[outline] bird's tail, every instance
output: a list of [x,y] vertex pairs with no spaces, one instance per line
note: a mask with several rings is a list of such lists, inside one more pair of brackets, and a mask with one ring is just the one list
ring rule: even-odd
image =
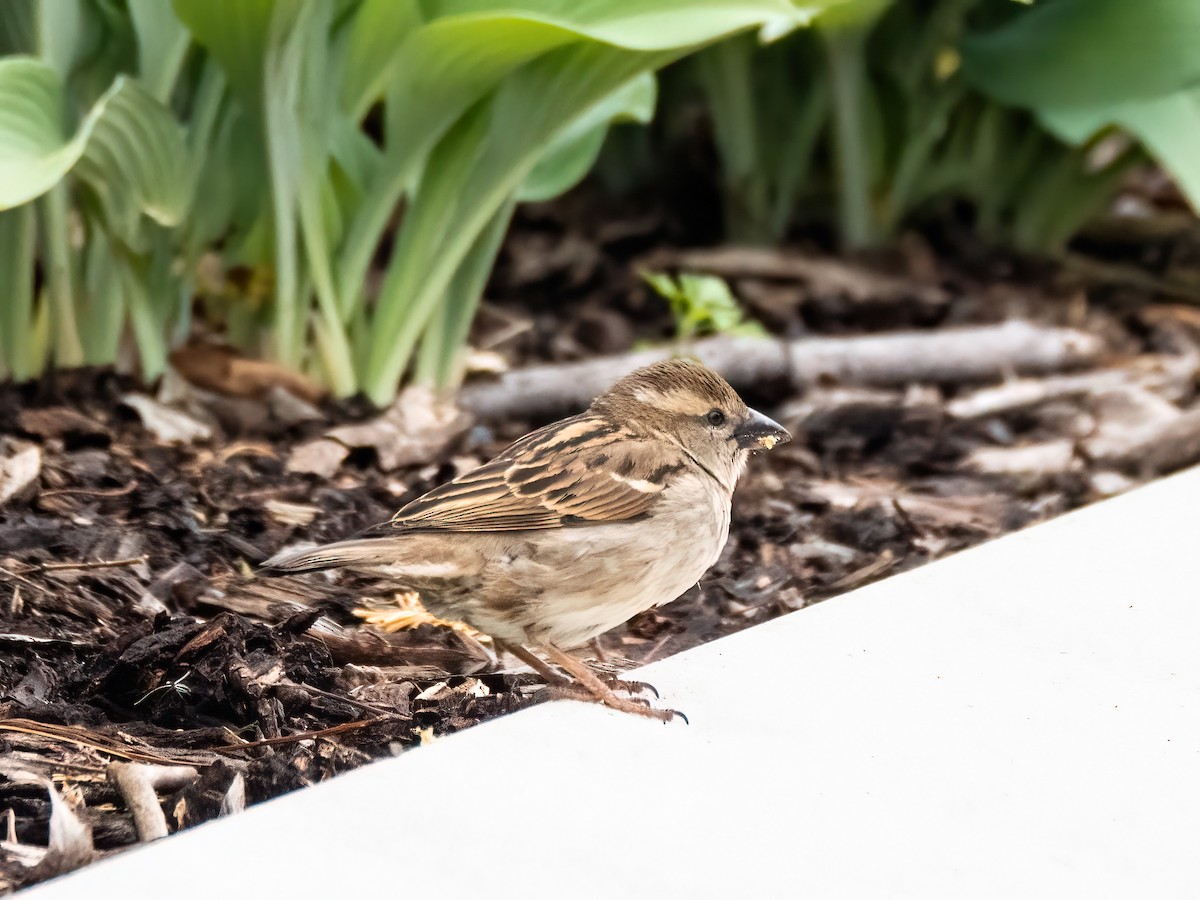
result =
[[333,568],[352,567],[378,562],[380,554],[379,539],[365,538],[347,540],[305,549],[296,549],[281,551],[261,564],[261,568],[283,574],[292,574],[317,571]]

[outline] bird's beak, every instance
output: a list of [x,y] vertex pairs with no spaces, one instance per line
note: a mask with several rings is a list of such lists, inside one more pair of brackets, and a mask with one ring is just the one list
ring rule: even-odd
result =
[[748,419],[735,430],[733,435],[739,447],[746,450],[759,449],[771,449],[778,444],[785,443],[791,439],[790,433],[775,421],[751,408]]

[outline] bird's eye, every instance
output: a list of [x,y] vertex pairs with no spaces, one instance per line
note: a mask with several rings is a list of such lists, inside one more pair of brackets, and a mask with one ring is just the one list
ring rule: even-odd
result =
[[726,420],[725,414],[719,409],[714,408],[706,414],[706,419],[709,424],[714,427],[719,427],[725,424]]

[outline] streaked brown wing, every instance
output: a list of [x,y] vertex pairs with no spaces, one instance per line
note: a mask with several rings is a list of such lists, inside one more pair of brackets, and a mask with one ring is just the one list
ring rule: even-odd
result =
[[585,413],[531,433],[485,464],[407,504],[382,528],[461,531],[499,531],[552,528],[591,523],[629,520],[649,512],[672,475],[683,469],[683,457],[672,449],[665,459],[661,443],[652,444],[603,418]]

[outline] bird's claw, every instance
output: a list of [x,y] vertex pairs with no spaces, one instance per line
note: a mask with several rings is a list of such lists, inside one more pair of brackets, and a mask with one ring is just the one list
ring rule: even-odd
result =
[[618,678],[613,678],[605,681],[605,684],[615,691],[621,691],[631,695],[631,696],[646,692],[650,692],[657,699],[661,699],[661,694],[653,684],[641,681],[626,680]]

